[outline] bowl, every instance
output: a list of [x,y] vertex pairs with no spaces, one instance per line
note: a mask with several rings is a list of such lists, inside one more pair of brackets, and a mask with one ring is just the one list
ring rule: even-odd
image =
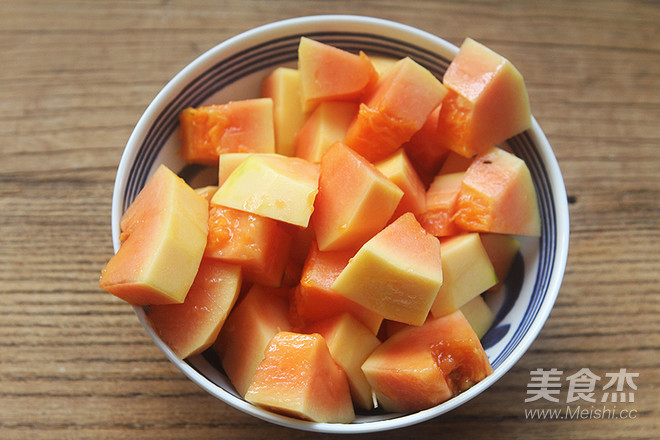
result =
[[[261,79],[277,66],[296,67],[299,38],[303,35],[343,49],[400,58],[409,56],[441,79],[458,48],[437,36],[399,23],[362,16],[330,15],[295,18],[261,26],[229,39],[206,52],[183,69],[160,91],[138,122],[127,143],[117,172],[112,205],[112,232],[115,251],[120,247],[119,218],[160,163],[165,164],[194,185],[203,185],[208,177],[198,167],[186,165],[177,153],[179,142],[177,132],[179,112],[187,107],[257,97]],[[537,193],[542,223],[541,238],[524,238],[511,275],[498,295],[488,298],[489,304],[496,312],[496,321],[481,341],[495,372],[465,392],[437,406],[411,414],[371,413],[358,415],[355,421],[347,424],[310,422],[279,415],[253,405],[238,395],[212,355],[208,352],[182,361],[165,345],[149,325],[142,306],[134,309],[140,321],[156,344],[185,375],[210,394],[234,408],[272,423],[302,430],[331,433],[359,433],[389,430],[420,423],[456,408],[483,392],[505,374],[522,356],[539,333],[552,308],[559,290],[567,258],[569,231],[567,199],[561,174],[551,147],[538,123],[533,119],[531,129],[505,142],[511,150],[528,164]]]

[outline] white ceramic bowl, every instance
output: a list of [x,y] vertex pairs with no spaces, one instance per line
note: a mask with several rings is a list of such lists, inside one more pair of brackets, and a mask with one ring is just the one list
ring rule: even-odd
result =
[[[199,179],[191,184],[203,184],[204,175],[193,177],[196,167],[187,167],[178,155],[177,116],[185,107],[256,97],[261,79],[275,67],[283,65],[296,67],[298,39],[303,35],[344,49],[401,58],[408,55],[440,78],[458,48],[441,38],[405,25],[369,17],[335,15],[305,17],[281,21],[253,29],[221,43],[189,64],[166,85],[149,106],[134,129],[123,154],[117,174],[112,207],[112,229],[115,252],[119,247],[119,218],[159,164],[164,163],[188,179]],[[211,354],[200,355],[184,361],[178,359],[154,332],[145,318],[144,308],[135,307],[135,311],[146,330],[164,353],[185,375],[213,396],[244,412],[273,423],[302,430],[335,433],[355,433],[381,431],[412,425],[438,416],[463,404],[488,388],[511,368],[526,351],[541,329],[551,310],[559,290],[565,267],[568,248],[569,228],[567,200],[561,173],[551,147],[535,119],[531,129],[507,142],[510,148],[528,163],[538,195],[542,224],[541,239],[524,239],[519,257],[500,297],[490,298],[491,306],[498,310],[496,322],[482,341],[494,370],[492,375],[460,395],[432,408],[410,414],[377,413],[361,415],[351,424],[314,423],[278,415],[255,406],[239,397]]]

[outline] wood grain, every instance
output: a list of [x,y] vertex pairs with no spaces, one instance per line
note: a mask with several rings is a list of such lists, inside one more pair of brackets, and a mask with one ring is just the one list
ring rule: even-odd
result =
[[[210,397],[176,370],[151,341],[128,306],[98,289],[98,273],[112,253],[110,233],[110,208],[115,172],[128,135],[151,99],[186,64],[224,39],[261,24],[294,16],[342,12],[376,16],[416,26],[458,44],[469,35],[511,59],[525,76],[535,116],[547,133],[563,172],[570,202],[571,246],[566,274],[556,306],[538,339],[512,370],[489,390],[453,412],[417,426],[365,438],[466,438],[623,439],[658,438],[660,412],[660,220],[660,3],[653,1],[406,1],[190,1],[73,1],[4,0],[0,5],[0,329],[0,439],[203,438],[306,438],[310,435],[274,426],[247,416]],[[619,406],[637,410],[635,419],[601,420],[525,420],[525,409],[564,406],[524,402],[531,370],[556,368],[571,374],[584,367],[601,376],[624,368],[639,373],[634,404]]]

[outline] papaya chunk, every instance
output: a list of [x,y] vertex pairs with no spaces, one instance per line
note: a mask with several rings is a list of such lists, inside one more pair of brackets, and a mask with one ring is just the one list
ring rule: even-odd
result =
[[361,367],[376,394],[378,401],[385,410],[396,412],[410,412],[425,409],[443,402],[472,386],[492,373],[492,368],[477,336],[461,311],[440,318],[430,319],[420,326],[409,326],[400,330],[376,348]]
[[211,346],[216,339],[226,319],[238,297],[242,280],[240,266],[228,264],[212,259],[203,259],[195,279],[183,304],[151,305],[147,312],[147,317],[160,337],[175,353],[179,357],[183,359],[202,352]]
[[498,281],[495,271],[486,251],[483,246],[478,233],[466,233],[447,238],[441,242],[443,281],[431,309],[431,313],[437,317],[452,313],[483,292],[495,285]]
[[319,179],[319,166],[299,158],[277,155],[253,154],[242,162],[227,178],[211,199],[211,204],[228,207],[252,213],[302,227],[307,227],[311,215],[314,209],[314,202],[318,191]]
[[377,79],[378,74],[365,54],[361,52],[357,55],[343,50],[302,36],[298,51],[298,62],[301,79],[301,84],[303,108],[304,112],[311,112],[321,101],[356,101],[366,92]]
[[467,38],[450,64],[443,78],[443,83],[450,91],[443,103],[439,117],[439,131],[442,135],[443,146],[465,157],[469,157],[482,152],[529,128],[531,124],[531,116],[529,100],[523,77],[511,62],[474,40]]
[[460,310],[464,315],[477,335],[480,339],[484,336],[495,320],[495,315],[481,295],[480,294],[462,306]]
[[371,387],[361,369],[363,363],[371,353],[380,343],[379,339],[368,329],[352,316],[348,314],[341,314],[316,323],[306,329],[306,332],[321,334],[327,343],[330,353],[335,361],[346,373],[352,397],[357,407],[371,410],[374,406]]
[[209,230],[206,247],[204,253],[205,257],[214,259],[241,266],[246,280],[270,287],[277,287],[281,285],[292,242],[292,233],[281,223],[269,218],[246,212],[225,207],[211,205],[209,209]]
[[184,109],[179,116],[179,134],[182,142],[181,153],[184,160],[190,163],[217,165],[219,154],[227,152],[248,152],[275,153],[273,102],[271,98],[259,98],[237,101],[233,101],[226,104]]
[[293,319],[301,329],[320,320],[347,313],[356,318],[370,330],[373,334],[377,333],[382,321],[382,316],[336,292],[331,288],[332,284],[354,255],[355,251],[330,251],[320,252],[316,243],[312,243],[311,247],[303,268],[299,285],[293,292],[293,299],[291,303]]
[[407,155],[418,171],[420,177],[426,186],[429,184],[437,173],[444,162],[450,151],[443,146],[440,139],[441,134],[438,131],[438,122],[440,110],[442,104],[440,104],[430,113],[423,125],[403,146]]
[[468,231],[501,233],[513,235],[540,236],[540,215],[536,193],[529,170],[524,161],[514,155],[496,147],[494,147],[477,156],[464,174],[457,202],[457,209],[453,219],[459,227]]
[[426,194],[424,185],[407,156],[404,150],[400,149],[391,156],[375,164],[376,168],[380,171],[403,191],[403,195],[391,218],[396,219],[407,212],[411,212],[416,215],[420,214],[426,210]]
[[266,349],[264,358],[257,368],[250,386],[245,395],[246,400],[260,406],[285,414],[317,422],[351,422],[355,417],[348,383],[345,372],[336,364],[331,355],[324,339],[320,334],[302,334],[291,332],[281,332],[273,337]]
[[262,80],[261,96],[273,99],[273,109],[275,144],[275,149],[278,154],[289,156],[294,155],[296,135],[303,125],[305,120],[305,116],[302,107],[300,74],[298,70],[285,67],[278,67]]
[[224,370],[238,393],[244,397],[251,383],[256,370],[263,359],[265,350],[273,337],[280,331],[286,331],[290,329],[288,318],[288,305],[286,299],[273,289],[269,289],[255,284],[236,305],[226,321],[213,347],[219,357]]
[[328,101],[319,104],[306,121],[297,138],[295,154],[296,156],[314,163],[320,163],[322,156],[328,148],[336,142],[344,139],[350,123],[357,113],[358,107],[357,103],[336,101]]
[[428,70],[409,58],[404,58],[396,63],[376,84],[375,89],[366,102],[362,103],[356,120],[350,126],[344,142],[369,161],[373,162],[384,159],[411,138],[425,123],[429,115],[440,103],[447,92],[446,88]]
[[365,244],[349,262],[332,285],[332,289],[388,319],[414,325],[421,325],[427,317],[443,279],[440,244],[439,240],[424,230],[411,213],[406,213],[385,228]]
[[328,250],[357,249],[385,226],[398,205],[404,192],[388,179],[370,163],[341,142],[337,142],[323,155],[320,166],[319,191],[315,202],[312,222],[316,235],[319,248],[324,251]]
[[161,164],[120,220],[122,245],[118,251],[103,268],[99,282],[100,288],[134,305],[169,304],[183,303],[196,275],[204,250],[208,232],[208,202],[167,167]]
[[464,173],[462,172],[447,174],[440,174],[434,179],[426,193],[426,211],[419,216],[419,221],[426,230],[437,237],[442,237],[454,235],[462,231],[454,224],[453,217],[456,211],[458,197],[461,187]]

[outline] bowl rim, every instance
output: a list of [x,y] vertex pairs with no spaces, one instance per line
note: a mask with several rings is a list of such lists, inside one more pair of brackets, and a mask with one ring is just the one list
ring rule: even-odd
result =
[[[535,144],[552,190],[551,198],[555,208],[557,236],[551,274],[544,298],[535,318],[529,328],[515,348],[492,374],[465,392],[443,403],[428,409],[409,414],[398,415],[390,419],[343,424],[311,422],[280,415],[256,406],[234,395],[214,383],[186,362],[178,358],[160,339],[148,323],[143,307],[134,307],[135,312],[144,328],[170,361],[191,380],[210,394],[232,407],[265,421],[290,428],[308,431],[330,433],[361,433],[385,431],[413,425],[429,420],[454,409],[477,396],[492,385],[514,366],[525,353],[541,331],[553,307],[561,285],[567,261],[569,238],[569,213],[564,183],[559,165],[547,138],[536,119],[532,116],[532,126],[528,132]],[[458,47],[435,35],[411,26],[388,20],[366,16],[333,14],[296,17],[265,24],[238,34],[209,49],[184,67],[162,88],[143,113],[128,139],[118,167],[113,193],[111,219],[114,252],[119,249],[119,225],[129,170],[135,160],[142,141],[150,128],[153,120],[169,102],[170,97],[176,95],[188,80],[195,77],[198,71],[215,62],[218,56],[228,50],[235,50],[268,40],[269,36],[278,35],[284,30],[304,27],[313,24],[325,29],[345,31],[345,27],[358,25],[377,33],[396,31],[427,46],[431,44],[455,56]]]

